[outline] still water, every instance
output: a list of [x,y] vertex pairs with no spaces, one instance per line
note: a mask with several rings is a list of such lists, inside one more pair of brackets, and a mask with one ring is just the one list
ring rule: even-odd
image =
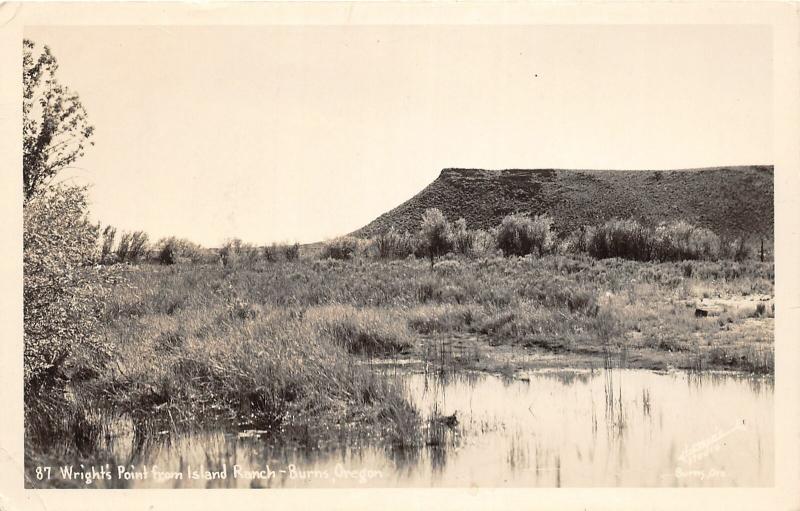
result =
[[[396,449],[370,443],[335,445],[320,449],[278,447],[256,436],[216,432],[185,435],[149,446],[130,460],[131,474],[147,469],[147,478],[119,480],[114,466],[114,481],[100,482],[99,486],[208,488],[215,487],[455,487],[478,486],[552,487],[625,486],[772,486],[774,458],[773,419],[773,380],[720,373],[697,375],[683,372],[659,373],[643,370],[550,370],[519,373],[513,379],[482,373],[429,374],[392,371],[388,376],[402,385],[425,419],[422,448]],[[118,454],[124,454],[126,437],[116,439]]]

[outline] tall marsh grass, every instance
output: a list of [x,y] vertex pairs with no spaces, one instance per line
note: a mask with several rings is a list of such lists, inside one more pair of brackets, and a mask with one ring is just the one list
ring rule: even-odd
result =
[[[728,314],[729,320],[694,318],[694,302],[707,295],[721,298],[774,293],[773,263],[692,261],[690,277],[685,262],[645,263],[617,258],[598,260],[586,255],[550,255],[539,257],[444,257],[431,268],[421,259],[304,259],[230,266],[213,263],[127,266],[120,268],[121,280],[113,287],[97,320],[97,337],[110,347],[104,361],[72,352],[67,358],[71,385],[81,386],[82,403],[76,405],[75,417],[102,406],[124,413],[142,423],[176,427],[214,420],[281,433],[294,425],[333,424],[374,428],[399,445],[412,440],[420,419],[395,385],[370,369],[369,358],[423,353],[426,345],[454,337],[474,339],[488,350],[499,344],[535,347],[552,351],[600,356],[625,349],[683,365],[691,354],[701,360],[703,367],[726,367],[766,373],[772,370],[771,320],[766,308],[754,318],[755,305],[740,315]],[[458,360],[466,367],[484,357],[473,355]]]
[[318,338],[326,339],[345,348],[349,353],[380,355],[398,352],[409,348],[412,343],[412,338],[401,316],[392,310],[369,308],[358,308],[348,305],[337,304],[309,309],[304,316]]

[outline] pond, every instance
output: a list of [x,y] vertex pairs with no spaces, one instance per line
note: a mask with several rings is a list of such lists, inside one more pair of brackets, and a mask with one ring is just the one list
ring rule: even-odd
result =
[[[131,474],[119,477],[114,466],[114,481],[100,481],[100,486],[166,488],[267,487],[546,487],[771,486],[774,478],[774,388],[772,379],[722,373],[659,372],[624,369],[576,370],[548,369],[518,373],[512,378],[478,372],[428,373],[394,369],[386,373],[403,387],[425,420],[420,448],[396,449],[375,442],[347,443],[314,449],[279,446],[255,436],[218,431],[183,435],[147,446],[125,470]],[[125,436],[116,440],[118,454],[124,454]]]

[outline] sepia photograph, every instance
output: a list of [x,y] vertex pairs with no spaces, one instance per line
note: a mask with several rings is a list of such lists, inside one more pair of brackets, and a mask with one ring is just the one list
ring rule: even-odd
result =
[[778,191],[775,28],[768,24],[714,23],[649,24],[353,23],[169,23],[139,19],[126,23],[25,23],[15,49],[22,78],[12,98],[21,115],[21,157],[11,194],[21,203],[21,358],[16,376],[21,393],[24,458],[17,462],[25,490],[294,490],[346,489],[775,488],[778,478],[776,364],[798,353],[776,348],[776,317],[788,313],[775,292],[796,274],[776,272]]

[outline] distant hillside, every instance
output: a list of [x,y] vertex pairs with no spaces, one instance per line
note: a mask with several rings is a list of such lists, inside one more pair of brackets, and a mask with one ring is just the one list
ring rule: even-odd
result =
[[489,228],[497,225],[505,215],[516,212],[534,214],[549,213],[554,219],[554,226],[561,236],[583,225],[594,225],[611,218],[633,218],[650,225],[675,219],[684,219],[694,224],[712,229],[720,235],[772,238],[774,217],[773,196],[773,166],[738,166],[688,170],[634,171],[535,169],[484,170],[480,169],[444,169],[438,178],[415,196],[352,234],[361,237],[370,237],[393,226],[400,231],[417,231],[425,208],[439,207],[450,221],[463,217],[470,228]]

